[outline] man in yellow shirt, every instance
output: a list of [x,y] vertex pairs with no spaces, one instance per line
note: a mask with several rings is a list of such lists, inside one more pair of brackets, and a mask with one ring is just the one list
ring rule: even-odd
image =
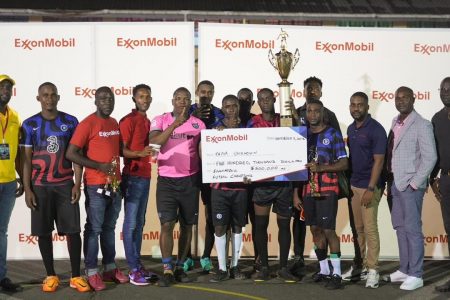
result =
[[22,179],[16,180],[16,169],[21,179],[22,170],[18,150],[20,130],[20,121],[17,112],[7,105],[12,97],[12,88],[15,84],[15,81],[7,75],[0,75],[0,286],[4,291],[15,292],[22,290],[21,286],[12,282],[6,275],[7,239],[7,233],[10,217],[15,203],[15,199],[23,194]]

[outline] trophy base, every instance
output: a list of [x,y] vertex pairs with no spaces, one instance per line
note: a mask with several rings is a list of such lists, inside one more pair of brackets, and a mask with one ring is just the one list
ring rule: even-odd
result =
[[293,120],[291,116],[280,116],[280,126],[283,127],[292,127],[293,125]]

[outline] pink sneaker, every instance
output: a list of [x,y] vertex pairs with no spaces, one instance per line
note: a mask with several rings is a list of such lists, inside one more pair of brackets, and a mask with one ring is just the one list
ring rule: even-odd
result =
[[96,291],[100,291],[105,289],[106,287],[99,273],[97,273],[94,275],[88,276],[88,281],[90,286]]
[[116,269],[108,271],[103,273],[103,280],[107,282],[114,282],[119,284],[122,283],[127,283],[129,280],[128,276],[124,275],[117,267]]

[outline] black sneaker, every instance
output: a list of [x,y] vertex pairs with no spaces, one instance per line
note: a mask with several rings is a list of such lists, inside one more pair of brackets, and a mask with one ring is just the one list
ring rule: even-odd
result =
[[188,283],[192,281],[187,275],[184,271],[183,268],[177,268],[174,273],[175,280],[178,282],[183,283]]
[[174,283],[175,283],[175,279],[172,271],[165,271],[162,277],[161,276],[158,282],[158,286],[163,287],[168,287]]
[[312,280],[317,283],[322,282],[326,282],[330,280],[330,275],[321,274],[320,271],[315,273],[314,273],[312,277]]
[[254,278],[254,281],[257,282],[261,282],[265,281],[270,280],[270,275],[268,267],[266,267],[262,266],[260,270],[256,275]]
[[219,282],[224,281],[229,279],[228,272],[219,269],[213,276],[210,280],[210,282],[216,283]]
[[261,266],[261,262],[258,257],[254,262],[253,269],[255,273],[256,273],[260,272],[262,265]]
[[290,271],[292,275],[299,277],[303,275],[305,265],[304,260],[304,258],[300,256],[295,256],[293,265],[291,266]]
[[0,286],[2,287],[3,291],[10,292],[18,292],[23,291],[23,287],[18,284],[13,283],[9,278],[5,277],[0,282]]
[[230,268],[230,278],[235,279],[242,280],[246,279],[246,275],[240,270],[239,266],[235,266],[237,267]]
[[279,270],[278,269],[277,276],[281,279],[285,281],[283,282],[290,283],[294,283],[298,281],[298,278],[291,274],[287,268],[285,267],[284,267]]
[[341,289],[343,288],[342,280],[341,276],[337,275],[338,274],[333,274],[330,279],[325,286],[326,288],[330,290]]

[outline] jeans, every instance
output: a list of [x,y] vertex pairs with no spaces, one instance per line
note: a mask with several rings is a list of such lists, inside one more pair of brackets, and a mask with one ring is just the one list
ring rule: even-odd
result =
[[145,220],[150,184],[150,178],[135,176],[124,176],[122,183],[122,190],[124,194],[124,208],[125,212],[123,226],[123,240],[126,258],[130,269],[136,269],[141,266],[140,257],[142,241],[142,236]]
[[422,222],[421,217],[423,200],[425,189],[421,189],[413,190],[409,185],[405,191],[400,191],[395,187],[395,180],[392,185],[393,206],[391,216],[393,226],[396,231],[398,241],[400,264],[400,271],[410,276],[421,278],[423,273],[424,245],[424,238],[422,230]]
[[103,188],[103,185],[87,185],[85,188],[85,205],[87,217],[85,226],[84,237],[84,251],[86,272],[88,276],[93,275],[98,272],[97,261],[98,263],[98,239],[100,235],[100,245],[103,257],[102,262],[105,268],[109,270],[115,268],[115,225],[121,209],[121,195],[119,191],[115,193],[112,197],[105,196],[97,192],[97,189]]
[[15,193],[17,184],[15,180],[7,183],[0,183],[0,281],[6,276],[7,268],[6,270],[7,247],[7,236],[8,226],[13,208],[15,203],[16,198]]

